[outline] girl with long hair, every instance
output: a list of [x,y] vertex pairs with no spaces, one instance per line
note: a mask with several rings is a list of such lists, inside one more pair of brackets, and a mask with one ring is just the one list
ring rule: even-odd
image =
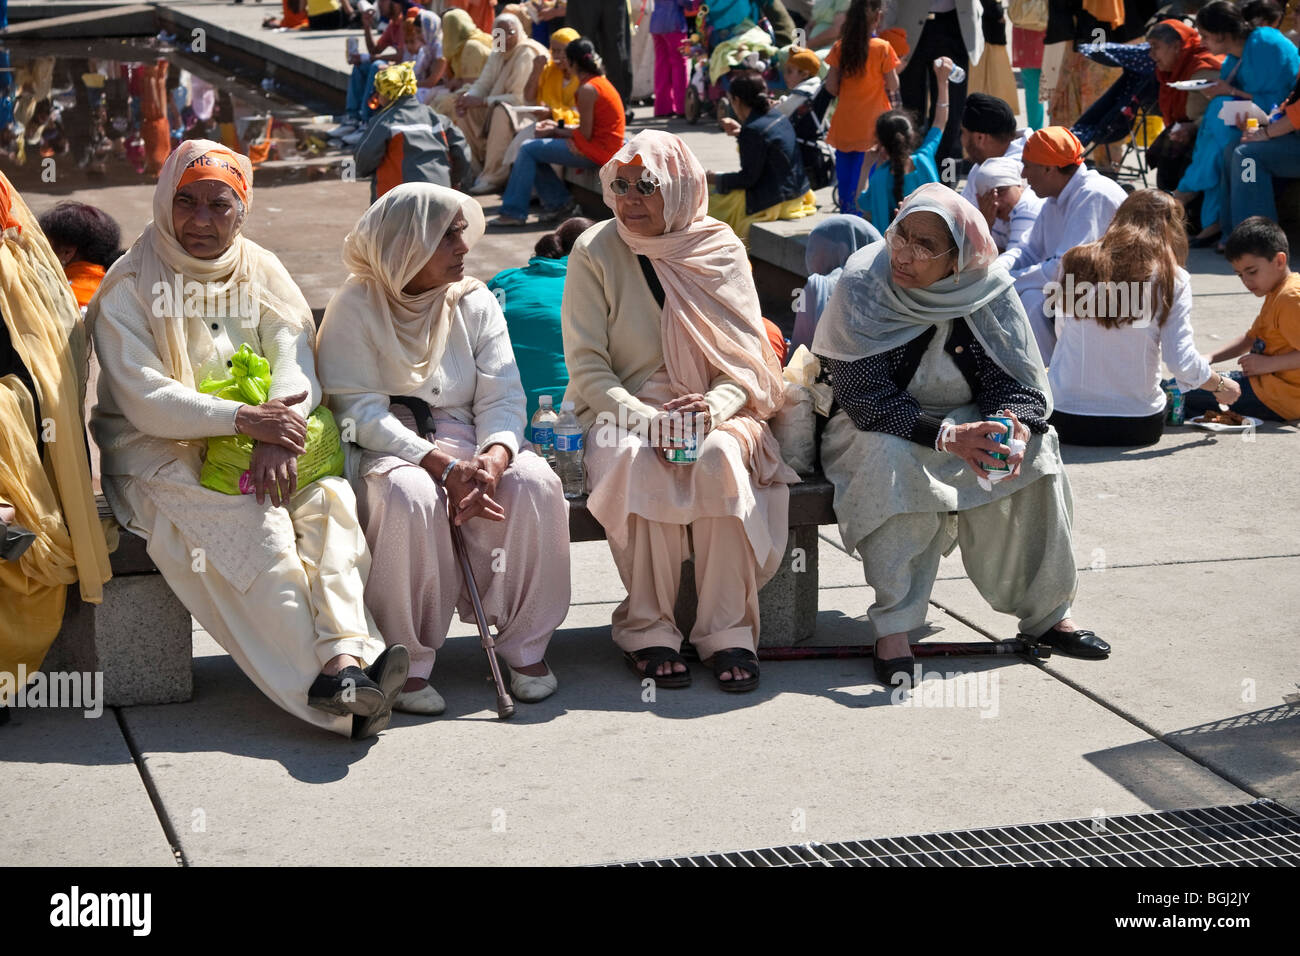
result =
[[1085,445],[1138,446],[1157,442],[1164,429],[1166,400],[1159,381],[1162,357],[1182,391],[1207,387],[1218,378],[1206,358],[1196,351],[1190,317],[1193,296],[1185,266],[1188,249],[1184,209],[1176,199],[1158,190],[1144,189],[1133,192],[1118,209],[1107,231],[1097,240],[1072,248],[1062,259],[1056,285],[1048,288],[1047,307],[1055,307],[1057,343],[1048,374],[1055,410],[1050,420],[1065,443]]
[[898,71],[901,62],[889,42],[872,35],[879,27],[883,13],[883,0],[853,0],[847,13],[842,37],[832,47],[825,61],[829,67],[824,86],[837,102],[826,140],[835,149],[838,202],[841,213],[859,214],[854,198],[865,155],[876,143],[875,120],[893,105],[899,86]]
[[923,184],[940,181],[935,158],[948,117],[947,93],[951,64],[945,59],[935,70],[941,93],[933,124],[922,140],[916,118],[907,110],[891,110],[879,116],[876,122],[877,145],[867,153],[868,162],[864,164],[857,202],[860,209],[877,228],[882,230],[887,227],[906,196]]

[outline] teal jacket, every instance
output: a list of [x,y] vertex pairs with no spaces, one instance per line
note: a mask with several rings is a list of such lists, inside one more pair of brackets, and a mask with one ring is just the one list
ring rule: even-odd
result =
[[503,270],[486,283],[502,306],[521,379],[527,398],[527,416],[530,423],[539,405],[539,395],[552,395],[554,407],[558,412],[568,381],[568,372],[565,364],[561,320],[561,307],[568,257],[555,259],[533,256],[525,267]]

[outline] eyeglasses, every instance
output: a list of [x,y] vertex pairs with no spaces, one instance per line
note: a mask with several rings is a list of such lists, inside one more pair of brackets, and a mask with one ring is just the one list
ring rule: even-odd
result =
[[625,196],[633,186],[644,196],[651,196],[659,187],[659,183],[651,178],[638,178],[634,183],[620,177],[614,177],[609,185],[614,195]]
[[912,261],[927,262],[939,259],[951,252],[956,246],[949,246],[938,252],[934,252],[917,241],[908,240],[899,233],[891,233],[886,240],[892,256],[897,256],[906,251]]

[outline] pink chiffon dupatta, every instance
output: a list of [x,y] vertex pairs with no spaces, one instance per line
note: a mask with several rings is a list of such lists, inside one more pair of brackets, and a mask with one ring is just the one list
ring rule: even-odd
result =
[[664,199],[665,232],[657,236],[638,236],[617,220],[617,232],[634,254],[648,257],[664,289],[665,299],[661,322],[665,367],[676,394],[707,393],[719,375],[743,387],[748,399],[742,411],[714,427],[732,434],[740,443],[756,484],[761,487],[775,482],[796,483],[799,477],[782,462],[778,443],[763,423],[780,409],[785,397],[780,363],[765,333],[758,297],[744,246],[727,224],[707,216],[708,188],[703,167],[678,136],[648,129],[630,140],[600,171],[604,197],[611,209],[617,209],[611,183],[623,165],[638,161],[657,182]]

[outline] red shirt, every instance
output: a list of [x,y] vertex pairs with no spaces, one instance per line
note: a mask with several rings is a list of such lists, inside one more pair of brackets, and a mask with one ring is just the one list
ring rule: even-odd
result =
[[574,130],[573,141],[579,152],[594,162],[598,167],[603,166],[622,148],[625,129],[625,110],[620,95],[606,77],[597,75],[584,83],[597,91],[597,98],[593,108],[592,136],[589,140],[583,136],[580,129]]

